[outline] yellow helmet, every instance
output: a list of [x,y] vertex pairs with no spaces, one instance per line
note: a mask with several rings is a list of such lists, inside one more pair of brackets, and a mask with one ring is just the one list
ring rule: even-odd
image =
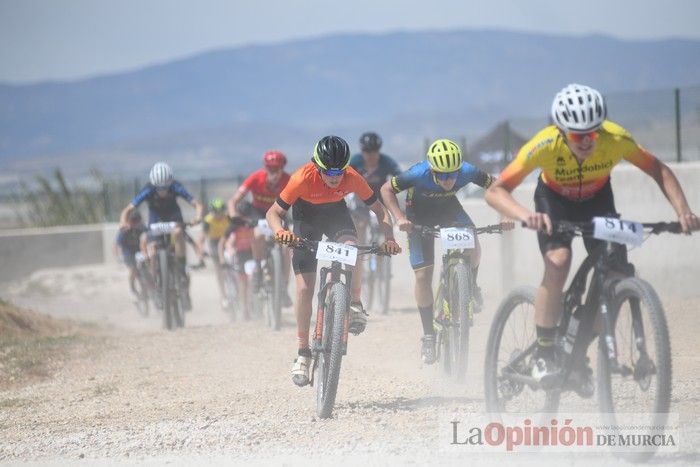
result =
[[459,169],[462,163],[462,157],[460,148],[456,143],[448,139],[438,139],[431,144],[427,152],[427,159],[432,170],[439,173],[453,172]]

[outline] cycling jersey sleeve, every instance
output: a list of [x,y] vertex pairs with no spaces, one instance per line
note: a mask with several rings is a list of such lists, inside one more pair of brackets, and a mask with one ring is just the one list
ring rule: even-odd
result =
[[414,165],[404,172],[400,173],[396,175],[391,178],[391,184],[392,188],[395,193],[399,193],[412,187],[413,187],[423,171],[421,163]]
[[377,200],[377,196],[363,177],[353,169],[347,171],[345,176],[349,178],[349,187],[350,191],[357,194],[367,205],[371,205]]
[[620,131],[615,137],[615,150],[619,152],[625,160],[631,163],[646,172],[654,165],[657,160],[655,156],[654,156],[638,144],[627,131],[618,126]]
[[246,193],[252,190],[255,184],[257,177],[257,172],[254,172],[247,177],[240,186],[238,191],[245,194]]
[[181,197],[190,203],[192,203],[193,199],[192,195],[185,189],[183,185],[176,181],[174,181],[171,186],[171,189],[176,195],[177,196]]
[[473,183],[483,188],[487,188],[491,185],[493,181],[493,177],[489,174],[466,162],[462,164],[461,172],[467,174],[467,178],[470,183]]
[[137,207],[143,202],[151,196],[152,196],[155,191],[155,186],[154,188],[151,184],[147,185],[132,199],[131,204],[136,207]]
[[503,185],[511,190],[518,186],[530,173],[538,167],[540,155],[544,149],[555,142],[555,137],[541,138],[539,133],[529,141],[521,148],[513,161],[504,168],[499,177]]
[[276,201],[284,210],[288,210],[302,195],[304,192],[304,170],[299,170],[291,175],[289,182],[287,183],[285,187],[279,195]]

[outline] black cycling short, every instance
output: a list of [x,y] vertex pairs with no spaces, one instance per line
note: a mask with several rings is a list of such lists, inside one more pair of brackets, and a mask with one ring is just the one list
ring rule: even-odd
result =
[[[316,241],[321,240],[323,235],[334,241],[343,236],[357,236],[356,229],[347,206],[344,200],[333,203],[314,204],[301,200],[297,200],[292,207],[292,213],[294,220],[294,234],[300,237]],[[295,249],[292,256],[292,264],[295,274],[315,272],[317,267],[317,261],[314,253],[307,250]]]
[[[536,212],[548,214],[552,221],[564,220],[575,222],[582,222],[591,221],[593,217],[599,216],[606,217],[619,217],[615,207],[610,180],[590,198],[582,201],[571,200],[557,193],[547,186],[540,178],[534,194]],[[538,232],[539,247],[542,254],[549,250],[564,247],[570,249],[573,237],[567,234],[555,233],[550,236],[543,232]],[[584,238],[584,244],[589,255],[602,242],[591,238]]]
[[[465,211],[460,203],[454,198],[450,198],[445,200],[442,207],[429,210],[416,210],[411,208],[407,208],[407,218],[415,224],[431,227],[438,225],[442,227],[447,227],[456,226],[463,227],[468,226],[473,227],[474,223]],[[410,261],[413,271],[433,266],[435,253],[435,238],[423,235],[416,231],[412,231],[408,236],[408,248]]]

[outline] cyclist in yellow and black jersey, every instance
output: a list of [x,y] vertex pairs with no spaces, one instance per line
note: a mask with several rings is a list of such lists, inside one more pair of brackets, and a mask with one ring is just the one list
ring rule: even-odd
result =
[[[606,106],[602,95],[591,87],[571,83],[555,96],[551,111],[554,124],[543,129],[522,147],[515,159],[502,172],[499,178],[486,193],[486,201],[505,216],[525,222],[529,228],[537,230],[540,250],[544,260],[545,272],[535,300],[535,320],[538,342],[532,372],[534,378],[541,381],[544,377],[555,376],[558,370],[553,348],[562,300],[562,292],[571,263],[571,237],[552,233],[552,221],[562,220],[586,222],[597,216],[617,216],[610,180],[610,171],[623,159],[635,165],[655,180],[677,214],[684,233],[700,229],[700,222],[690,208],[680,185],[670,168],[638,144],[624,128],[606,119]],[[531,172],[539,167],[541,171],[534,197],[535,207],[534,212],[514,199],[510,192]],[[590,239],[583,242],[589,252],[596,247],[598,241]],[[585,367],[586,378],[590,383],[590,371]]]
[[[199,240],[199,250],[202,257],[205,251],[208,253],[213,263],[221,296],[221,302],[222,308],[226,309],[228,305],[225,292],[224,279],[222,271],[222,258],[219,257],[219,242],[224,236],[230,224],[230,220],[226,213],[224,201],[216,197],[210,203],[210,211],[205,217],[202,224],[203,230]],[[200,263],[202,259],[200,256]]]

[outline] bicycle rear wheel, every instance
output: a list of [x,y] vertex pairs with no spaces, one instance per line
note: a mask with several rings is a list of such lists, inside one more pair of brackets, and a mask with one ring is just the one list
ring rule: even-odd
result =
[[141,316],[146,317],[149,315],[149,296],[147,283],[141,266],[137,271],[136,279],[137,291],[137,298],[135,303],[138,311]]
[[[632,420],[638,425],[663,426],[667,420],[670,406],[672,386],[672,365],[669,333],[662,304],[652,286],[644,280],[633,277],[621,280],[615,287],[609,310],[614,321],[618,368],[613,367],[607,356],[607,348],[603,339],[599,339],[598,366],[598,396],[600,408],[610,425],[620,424],[628,424],[626,420],[618,420],[614,413],[637,413],[648,414],[644,420]],[[624,453],[624,457],[636,462],[648,460],[654,452]],[[651,430],[647,434],[662,434]]]
[[560,392],[556,390],[544,391],[518,380],[519,377],[530,377],[532,353],[536,344],[536,334],[534,322],[534,305],[535,289],[531,287],[519,287],[512,291],[500,305],[493,320],[488,337],[484,370],[485,397],[487,412],[492,414],[507,413],[548,413],[557,412],[559,406]]
[[327,294],[324,316],[322,347],[317,368],[317,413],[320,418],[331,418],[336,397],[343,354],[343,338],[349,303],[348,291],[342,283],[334,283]]

